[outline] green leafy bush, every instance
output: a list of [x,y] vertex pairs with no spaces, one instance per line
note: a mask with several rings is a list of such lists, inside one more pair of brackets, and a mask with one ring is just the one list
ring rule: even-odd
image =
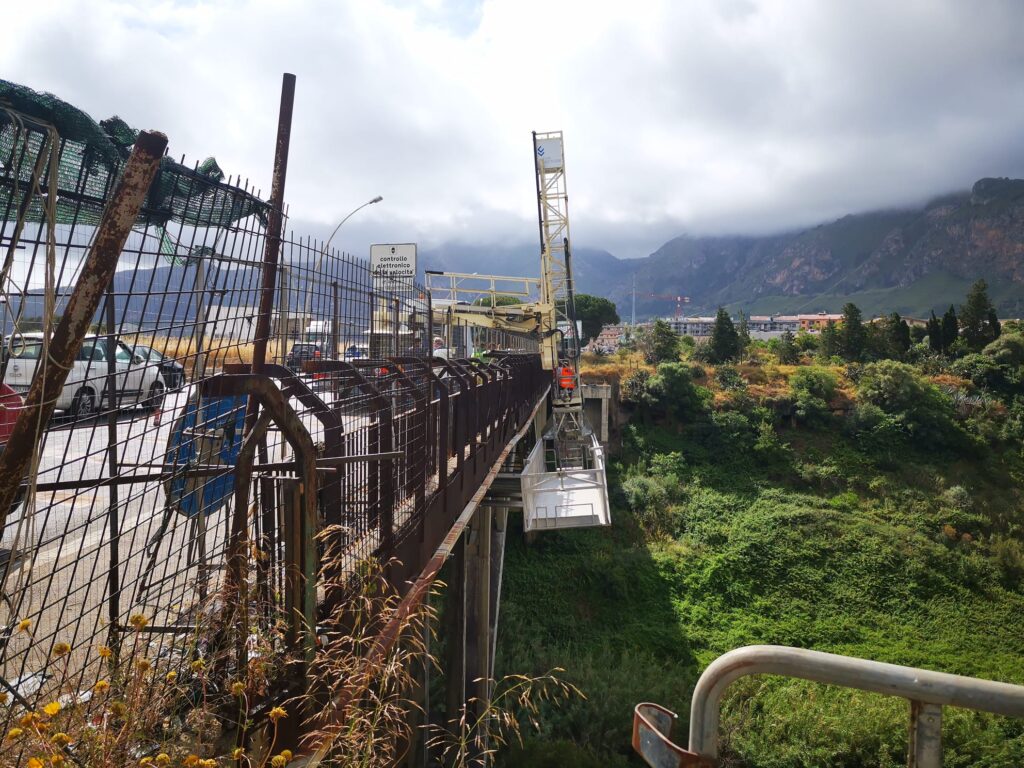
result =
[[794,393],[805,392],[824,401],[829,401],[834,397],[837,384],[836,374],[826,368],[815,366],[800,367],[789,380]]
[[858,397],[861,403],[874,405],[890,416],[901,417],[910,435],[932,441],[938,445],[955,445],[960,434],[953,421],[953,413],[950,401],[937,387],[926,380],[910,364],[889,360],[866,364],[858,386]]
[[623,380],[620,390],[620,397],[623,402],[638,404],[644,401],[648,381],[651,377],[650,372],[645,369],[639,369],[632,373]]
[[720,365],[715,372],[715,379],[719,386],[724,390],[741,390],[746,388],[746,383],[735,366],[731,365]]

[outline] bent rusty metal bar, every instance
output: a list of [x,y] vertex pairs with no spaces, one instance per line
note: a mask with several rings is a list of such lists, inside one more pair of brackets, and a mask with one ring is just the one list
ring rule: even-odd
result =
[[202,395],[247,395],[261,406],[262,414],[244,440],[237,459],[234,507],[227,559],[230,588],[241,594],[245,587],[246,533],[251,474],[258,445],[271,423],[275,423],[294,450],[296,461],[300,465],[304,504],[301,517],[289,521],[291,530],[285,534],[297,537],[300,546],[295,552],[295,560],[286,564],[286,578],[289,613],[288,641],[293,648],[301,643],[307,660],[311,660],[315,645],[316,589],[317,561],[315,541],[317,530],[317,492],[316,447],[303,422],[289,405],[283,393],[269,377],[255,374],[222,374],[204,381],[201,386]]
[[167,144],[167,136],[156,131],[144,131],[137,138],[120,180],[98,226],[94,242],[85,259],[77,282],[50,342],[48,353],[49,364],[39,366],[4,451],[0,456],[0,534],[4,530],[7,516],[31,463],[37,442],[37,430],[48,422],[101,300],[113,276],[118,260],[152,183]]

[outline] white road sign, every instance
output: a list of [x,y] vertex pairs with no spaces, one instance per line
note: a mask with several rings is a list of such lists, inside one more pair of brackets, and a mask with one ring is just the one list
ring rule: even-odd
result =
[[417,263],[417,245],[413,243],[404,244],[371,244],[371,272],[374,277],[381,278],[392,278],[411,279],[415,278]]

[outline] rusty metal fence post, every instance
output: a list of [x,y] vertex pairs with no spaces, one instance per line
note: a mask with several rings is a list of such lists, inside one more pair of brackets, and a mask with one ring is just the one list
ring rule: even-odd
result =
[[137,139],[120,180],[99,224],[93,246],[87,254],[77,282],[50,342],[48,356],[52,364],[39,368],[25,399],[25,404],[14,425],[6,448],[0,456],[0,533],[4,530],[7,516],[31,463],[37,442],[37,429],[48,422],[100,302],[114,274],[119,257],[149,190],[167,144],[167,137],[160,132],[144,131]]

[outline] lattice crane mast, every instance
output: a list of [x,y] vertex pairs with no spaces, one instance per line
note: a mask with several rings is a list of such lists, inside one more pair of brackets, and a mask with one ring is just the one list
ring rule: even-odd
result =
[[[610,524],[602,448],[584,419],[578,364],[580,342],[575,313],[564,152],[562,132],[533,133],[533,147],[541,254],[541,279],[440,272],[427,272],[427,287],[431,292],[435,314],[441,308],[448,327],[458,324],[497,329],[531,336],[538,341],[543,367],[552,374],[551,423],[529,458],[522,477],[526,530]],[[520,303],[501,306],[499,296],[514,296]]]

